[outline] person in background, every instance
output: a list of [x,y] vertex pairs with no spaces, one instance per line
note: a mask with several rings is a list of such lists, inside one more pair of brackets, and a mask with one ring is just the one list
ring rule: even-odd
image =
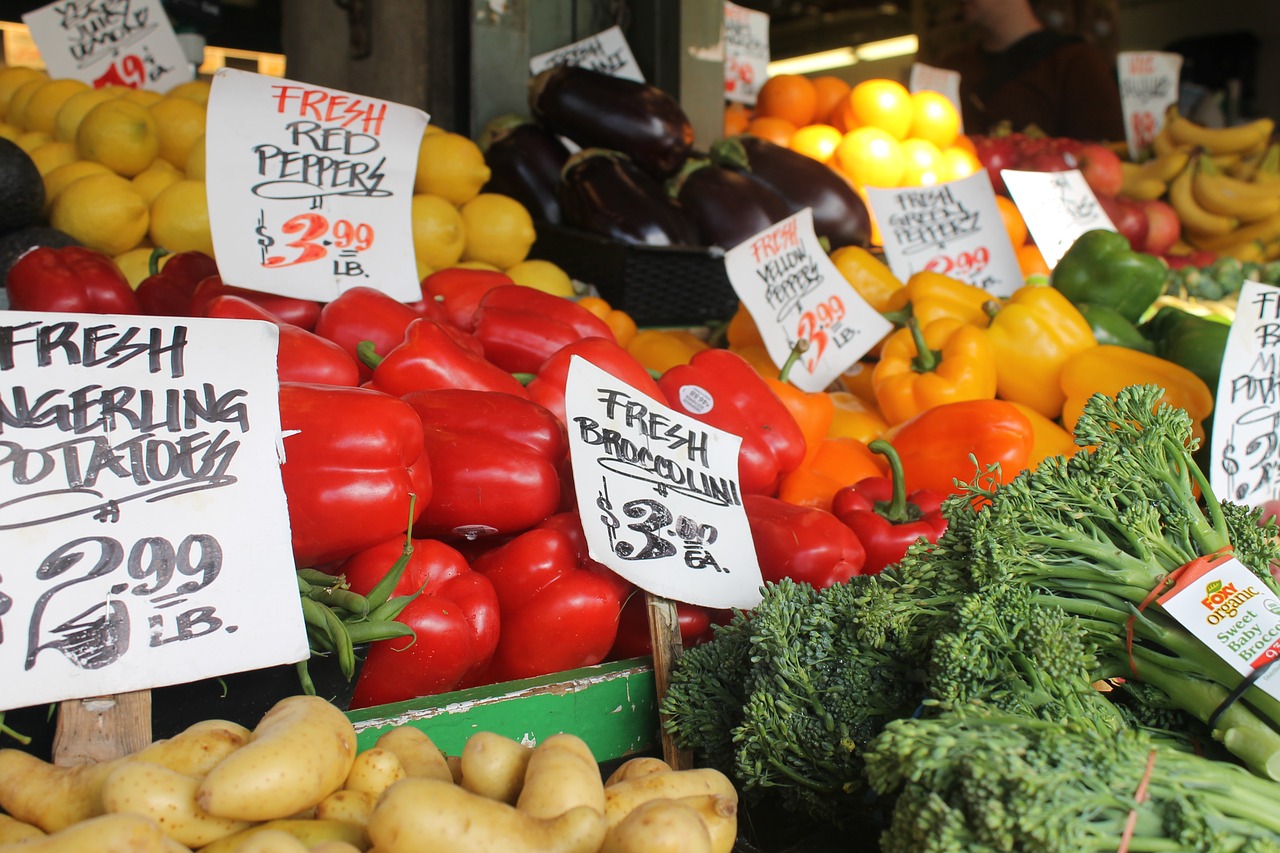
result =
[[976,30],[978,41],[938,60],[935,65],[959,72],[963,121],[967,133],[986,134],[1002,121],[1008,121],[1014,131],[1022,131],[1032,123],[1049,136],[1096,141],[1124,140],[1123,118],[1115,70],[1099,48],[1079,37],[1050,30],[1036,15],[1028,0],[960,0],[966,22]]

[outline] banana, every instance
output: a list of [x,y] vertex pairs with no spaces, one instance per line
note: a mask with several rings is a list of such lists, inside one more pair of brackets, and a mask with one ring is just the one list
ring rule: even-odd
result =
[[1205,209],[1197,202],[1193,190],[1193,178],[1198,169],[1198,159],[1191,159],[1186,166],[1169,185],[1168,200],[1177,213],[1187,234],[1199,238],[1223,236],[1232,232],[1239,226],[1239,220],[1234,216],[1219,214]]
[[[1257,241],[1267,245],[1280,240],[1280,212],[1266,218],[1218,235],[1198,234],[1193,241],[1197,248],[1219,253],[1230,248]],[[1188,227],[1184,219],[1184,226]]]
[[1264,149],[1275,127],[1275,121],[1267,116],[1245,124],[1221,128],[1212,128],[1196,123],[1181,115],[1175,106],[1171,106],[1165,117],[1164,128],[1168,129],[1170,137],[1175,143],[1199,147],[1212,154],[1246,154]]
[[1157,199],[1163,196],[1168,188],[1165,181],[1148,175],[1144,165],[1127,162],[1121,162],[1123,178],[1122,185],[1118,195],[1134,200],[1144,200]]
[[1280,186],[1280,143],[1270,143],[1251,179],[1252,183],[1274,186]]
[[1161,158],[1180,153],[1184,153],[1189,157],[1193,146],[1189,144],[1183,144],[1174,139],[1170,132],[1167,120],[1165,124],[1152,140],[1152,150],[1156,158]]
[[1206,210],[1218,214],[1237,217],[1243,222],[1253,222],[1280,212],[1280,187],[1243,181],[1217,171],[1211,159],[1202,154],[1192,181],[1193,196],[1197,203]]
[[1169,182],[1183,170],[1191,156],[1191,148],[1176,148],[1164,154],[1153,157],[1142,164],[1142,168],[1146,176],[1156,178],[1165,183]]

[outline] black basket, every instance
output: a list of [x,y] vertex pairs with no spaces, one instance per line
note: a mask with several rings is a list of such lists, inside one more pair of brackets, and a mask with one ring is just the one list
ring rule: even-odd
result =
[[537,222],[537,239],[529,256],[554,262],[574,279],[593,286],[612,308],[624,311],[640,326],[696,326],[731,319],[737,307],[738,299],[725,271],[723,251],[717,248],[691,247],[658,247],[623,243],[572,228]]

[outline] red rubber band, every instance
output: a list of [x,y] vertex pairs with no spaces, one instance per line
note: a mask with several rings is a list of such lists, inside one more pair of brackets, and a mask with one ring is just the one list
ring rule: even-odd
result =
[[1116,853],[1127,853],[1129,844],[1135,831],[1138,818],[1137,804],[1143,803],[1147,798],[1148,785],[1152,775],[1157,756],[1156,750],[1152,749],[1149,754],[1145,769],[1134,795],[1135,806],[1128,814],[1124,830]]

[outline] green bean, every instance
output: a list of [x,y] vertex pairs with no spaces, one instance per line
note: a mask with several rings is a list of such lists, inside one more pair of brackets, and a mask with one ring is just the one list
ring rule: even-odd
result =
[[419,595],[422,590],[417,592],[392,598],[375,610],[371,611],[368,616],[368,622],[380,622],[393,620],[403,611],[405,607]]
[[367,595],[369,602],[370,610],[375,610],[387,601],[398,584],[413,552],[412,531],[416,494],[410,493],[408,525],[405,536],[404,546],[401,555],[386,574]]
[[399,622],[389,621],[367,621],[349,624],[347,627],[349,636],[354,644],[366,643],[401,637],[414,637],[414,632],[409,626]]
[[343,586],[347,583],[345,577],[341,575],[334,575],[311,568],[301,568],[297,570],[297,575],[313,585],[327,587]]
[[353,643],[346,624],[342,621],[332,609],[325,608],[324,612],[328,621],[328,632],[330,637],[334,642],[340,669],[344,676],[349,680],[354,676],[355,661],[354,656]]

